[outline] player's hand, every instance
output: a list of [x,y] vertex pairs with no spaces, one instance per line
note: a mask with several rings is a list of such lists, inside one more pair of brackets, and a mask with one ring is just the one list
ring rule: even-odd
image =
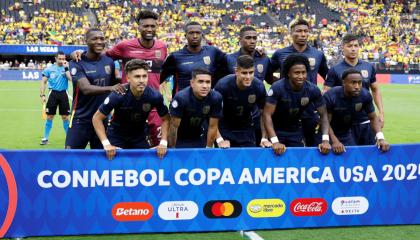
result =
[[167,149],[167,146],[160,144],[156,147],[158,157],[161,159],[166,155],[167,151],[168,147]]
[[255,49],[261,56],[266,56],[267,55],[265,49],[264,48],[260,46],[256,46]]
[[384,125],[384,113],[379,113],[379,120],[381,129],[383,129]]
[[83,51],[81,50],[75,50],[77,51],[73,51],[70,55],[70,58],[74,61],[78,62],[82,59],[81,58]]
[[260,144],[261,147],[266,148],[272,147],[272,143],[267,139],[266,138],[262,138]]
[[379,139],[381,140],[378,140],[376,144],[378,148],[379,149],[383,152],[385,152],[389,151],[390,147],[389,143],[388,143],[383,139]]
[[333,142],[332,147],[334,153],[339,154],[340,154],[346,151],[346,150],[343,144],[339,141],[335,142]]
[[284,144],[277,142],[278,143],[273,143],[272,145],[272,149],[273,149],[275,154],[277,155],[281,155],[281,154],[285,153],[286,149],[286,146]]
[[219,144],[218,142],[218,147],[220,148],[227,149],[225,148],[230,148],[230,141],[228,140],[225,140],[221,141]]
[[116,153],[116,149],[118,148],[112,145],[106,145],[108,146],[104,146],[104,151],[105,149],[107,157],[110,161],[111,160],[115,157]]
[[331,145],[330,145],[329,141],[322,141],[322,143],[318,145],[319,151],[323,154],[327,154],[329,153],[331,149]]
[[63,62],[63,67],[68,68],[69,67],[69,63],[66,61]]
[[125,95],[126,91],[125,86],[119,83],[117,84],[112,86],[111,89],[112,92],[115,92],[121,95]]

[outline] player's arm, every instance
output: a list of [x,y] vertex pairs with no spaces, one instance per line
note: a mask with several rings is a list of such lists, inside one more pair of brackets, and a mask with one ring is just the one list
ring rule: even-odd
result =
[[326,58],[324,54],[322,54],[322,57],[319,69],[318,70],[318,74],[325,80],[327,75],[329,71],[329,68],[328,67]]
[[98,110],[94,115],[92,119],[92,123],[94,127],[96,133],[98,137],[102,143],[107,156],[109,160],[111,160],[115,157],[117,148],[110,143],[106,135],[105,128],[103,123],[104,121],[107,117],[102,113]]
[[330,152],[331,148],[331,146],[329,142],[329,130],[330,126],[329,123],[328,114],[325,105],[323,105],[319,107],[318,106],[317,110],[320,115],[321,128],[322,136],[322,141],[320,145],[319,143],[319,149],[321,153],[326,154]]
[[325,81],[324,81],[322,93],[324,94],[326,92],[332,87],[333,87],[335,82],[339,80],[334,70],[332,69],[330,69],[327,74]]
[[207,138],[206,147],[208,148],[212,148],[217,136],[218,128],[218,124],[219,120],[218,118],[210,117],[209,121],[209,125],[207,134]]
[[380,85],[376,82],[372,82],[371,85],[372,94],[374,102],[379,112],[379,119],[381,130],[384,126],[384,110],[383,106],[382,95],[379,86]]
[[181,118],[173,116],[171,116],[169,124],[168,138],[167,136],[168,142],[168,146],[170,147],[174,147],[176,146],[177,138],[177,133],[181,122]]
[[165,60],[163,64],[162,65],[160,76],[160,79],[161,83],[168,80],[167,79],[171,76],[175,76],[176,68],[176,60],[174,55],[172,54],[170,54]]
[[381,151],[384,152],[388,151],[390,148],[390,147],[389,143],[385,141],[385,139],[384,135],[381,130],[381,124],[375,112],[374,111],[368,114],[368,115],[370,122],[372,128],[376,134],[375,140],[376,138],[376,144]]
[[272,143],[267,139],[269,138],[264,124],[262,114],[263,114],[263,110],[261,108],[260,113],[260,118],[261,134],[262,137],[261,138],[260,146],[264,148],[267,148],[272,147]]
[[168,141],[168,135],[170,118],[168,113],[162,117],[161,118],[162,122],[161,127],[161,139],[160,143],[157,147],[157,154],[159,158],[163,158],[166,154],[167,153]]
[[219,130],[218,128],[217,131],[216,142],[219,148],[230,148],[230,141],[226,139],[224,139]]
[[272,83],[271,84],[280,79],[281,75],[280,73],[281,69],[280,55],[278,51],[276,51],[273,55],[270,60],[271,65],[272,79]]
[[120,94],[124,94],[126,90],[123,86],[124,85],[119,84],[119,83],[112,86],[98,86],[90,84],[90,83],[87,78],[82,78],[77,81],[77,86],[84,95],[99,95],[112,92],[116,92]]
[[272,142],[272,147],[274,151],[277,155],[283,154],[286,150],[286,148],[284,144],[280,143],[276,135],[273,124],[272,120],[272,116],[275,111],[276,107],[277,106],[271,103],[267,102],[266,101],[264,108],[262,116],[264,125],[268,136],[269,137],[271,142]]
[[46,98],[45,91],[48,79],[47,77],[43,75],[41,81],[40,92],[41,102],[44,103],[46,102]]

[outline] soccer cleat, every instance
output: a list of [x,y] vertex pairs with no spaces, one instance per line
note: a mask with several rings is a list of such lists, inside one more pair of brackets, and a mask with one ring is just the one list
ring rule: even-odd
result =
[[47,145],[48,143],[48,139],[43,138],[41,141],[40,145]]

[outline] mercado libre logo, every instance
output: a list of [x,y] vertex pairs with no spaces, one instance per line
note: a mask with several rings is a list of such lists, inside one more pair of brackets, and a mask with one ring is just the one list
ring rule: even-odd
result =
[[153,213],[153,208],[149,203],[145,202],[122,202],[115,204],[112,209],[112,214],[113,218],[117,221],[123,222],[130,221],[146,221],[152,217]]
[[203,208],[203,211],[206,217],[211,218],[235,218],[239,216],[241,214],[242,210],[242,205],[236,200],[218,200],[216,201],[210,201],[205,204]]
[[[4,213],[2,212],[6,209],[1,209],[0,212],[0,216],[5,216],[3,223],[1,224],[0,225],[0,238],[4,237],[12,223],[16,212],[18,195],[17,192],[17,187],[14,175],[10,167],[10,166],[2,154],[0,154],[0,168],[2,173],[3,171],[3,174],[7,183],[8,195],[8,204],[6,212]],[[2,219],[0,219],[0,223],[1,223]]]
[[260,218],[279,217],[283,215],[286,209],[286,207],[284,201],[280,199],[255,199],[251,201],[250,201],[247,206],[247,212],[251,217],[256,218]]

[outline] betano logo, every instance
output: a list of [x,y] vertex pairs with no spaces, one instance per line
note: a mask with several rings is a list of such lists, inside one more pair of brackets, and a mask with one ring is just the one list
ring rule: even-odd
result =
[[300,198],[293,200],[290,206],[291,213],[295,216],[320,216],[326,213],[328,206],[327,202],[322,198]]
[[333,200],[332,207],[333,212],[337,215],[360,215],[366,213],[369,207],[369,203],[367,199],[365,197],[361,196],[355,196],[351,197],[339,197]]
[[159,216],[164,220],[188,220],[192,219],[196,217],[198,213],[198,208],[197,204],[192,201],[166,201],[168,202],[164,202],[159,206],[158,211]]
[[251,217],[258,218],[279,217],[284,214],[285,210],[286,210],[285,203],[280,199],[255,199],[251,201],[250,201],[247,206],[247,212]]
[[153,213],[153,208],[149,203],[145,202],[122,202],[115,204],[112,209],[112,214],[113,218],[117,221],[123,222],[130,221],[146,221],[152,217]]
[[235,218],[239,216],[241,214],[242,210],[242,206],[238,201],[234,200],[220,200],[216,201],[211,201],[207,202],[203,208],[203,211],[206,217],[211,218]]

